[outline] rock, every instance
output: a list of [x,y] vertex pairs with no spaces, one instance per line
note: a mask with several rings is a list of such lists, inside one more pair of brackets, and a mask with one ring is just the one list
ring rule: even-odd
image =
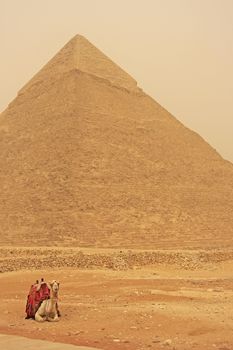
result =
[[165,340],[162,344],[162,345],[168,346],[171,346],[172,342],[172,340],[170,339]]
[[139,329],[135,326],[131,326],[130,329],[134,329],[136,330]]
[[75,330],[74,335],[78,335],[84,332],[82,331],[76,331]]

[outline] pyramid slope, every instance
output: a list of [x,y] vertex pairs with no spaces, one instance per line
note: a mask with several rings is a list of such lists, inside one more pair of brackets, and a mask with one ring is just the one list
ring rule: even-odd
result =
[[140,90],[133,91],[114,85],[106,79],[72,68],[60,75],[46,91],[38,85],[27,89],[16,98],[0,118],[0,182],[1,186],[0,201],[0,244],[42,245],[46,244],[110,247],[151,248],[187,248],[227,246],[232,243],[233,169],[232,164],[223,160],[200,136],[186,128],[158,104]]

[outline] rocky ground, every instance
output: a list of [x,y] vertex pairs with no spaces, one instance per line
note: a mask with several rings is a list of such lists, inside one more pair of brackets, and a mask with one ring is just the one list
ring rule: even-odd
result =
[[0,247],[0,273],[5,272],[16,271],[24,269],[59,268],[73,267],[74,268],[105,268],[113,270],[127,270],[150,265],[156,266],[165,264],[169,266],[175,265],[180,268],[191,270],[203,268],[208,269],[214,263],[218,263],[226,261],[233,260],[233,250],[229,249],[215,250],[180,250],[155,250],[132,250],[81,248],[54,248],[36,247],[32,248],[14,247]]
[[[0,294],[0,333],[22,335],[27,337],[95,347],[110,350],[120,349],[129,350],[160,349],[185,350],[207,350],[211,349],[224,350],[233,350],[233,315],[232,311],[233,283],[232,275],[233,261],[232,251],[179,251],[159,251],[154,252],[82,249],[42,248],[0,248],[0,281],[1,285]],[[24,314],[26,298],[30,285],[40,277],[60,280],[60,307],[62,314],[60,322],[39,324],[32,320],[24,320]]]

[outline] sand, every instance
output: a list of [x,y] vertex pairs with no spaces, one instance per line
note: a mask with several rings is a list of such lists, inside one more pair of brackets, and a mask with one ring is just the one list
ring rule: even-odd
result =
[[18,336],[14,336],[10,335],[0,334],[0,346],[1,350],[16,350],[20,349],[29,350],[38,350],[36,349],[45,350],[94,350],[97,348],[84,347],[80,347],[72,345],[65,345],[64,343],[48,342],[49,341],[34,340],[27,338]]
[[[195,349],[199,350],[210,349],[229,350],[233,348],[233,337],[232,329],[233,325],[232,308],[233,286],[232,276],[233,260],[219,262],[203,263],[194,269],[190,269],[179,264],[161,264],[149,265],[120,271],[106,268],[89,268],[83,269],[62,267],[58,269],[26,270],[1,273],[0,278],[1,287],[0,294],[0,311],[1,315],[0,328],[0,333],[19,335],[35,339],[39,339],[100,348],[105,350],[122,349],[127,350],[160,349],[169,348],[179,350]],[[40,278],[61,280],[59,302],[62,315],[60,322],[55,324],[47,323],[39,324],[32,320],[25,320],[24,315],[26,297],[29,287],[33,281]]]

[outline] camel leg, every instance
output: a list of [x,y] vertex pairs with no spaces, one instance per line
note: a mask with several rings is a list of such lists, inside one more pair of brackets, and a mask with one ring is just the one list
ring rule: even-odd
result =
[[58,307],[58,303],[56,303],[56,308],[57,316],[60,317],[61,317],[61,315],[60,311]]
[[42,317],[44,316],[42,316],[37,312],[35,315],[35,320],[38,322],[42,322],[46,321],[46,316]]
[[58,316],[56,314],[54,318],[53,317],[49,317],[46,319],[50,322],[58,322],[59,320]]

